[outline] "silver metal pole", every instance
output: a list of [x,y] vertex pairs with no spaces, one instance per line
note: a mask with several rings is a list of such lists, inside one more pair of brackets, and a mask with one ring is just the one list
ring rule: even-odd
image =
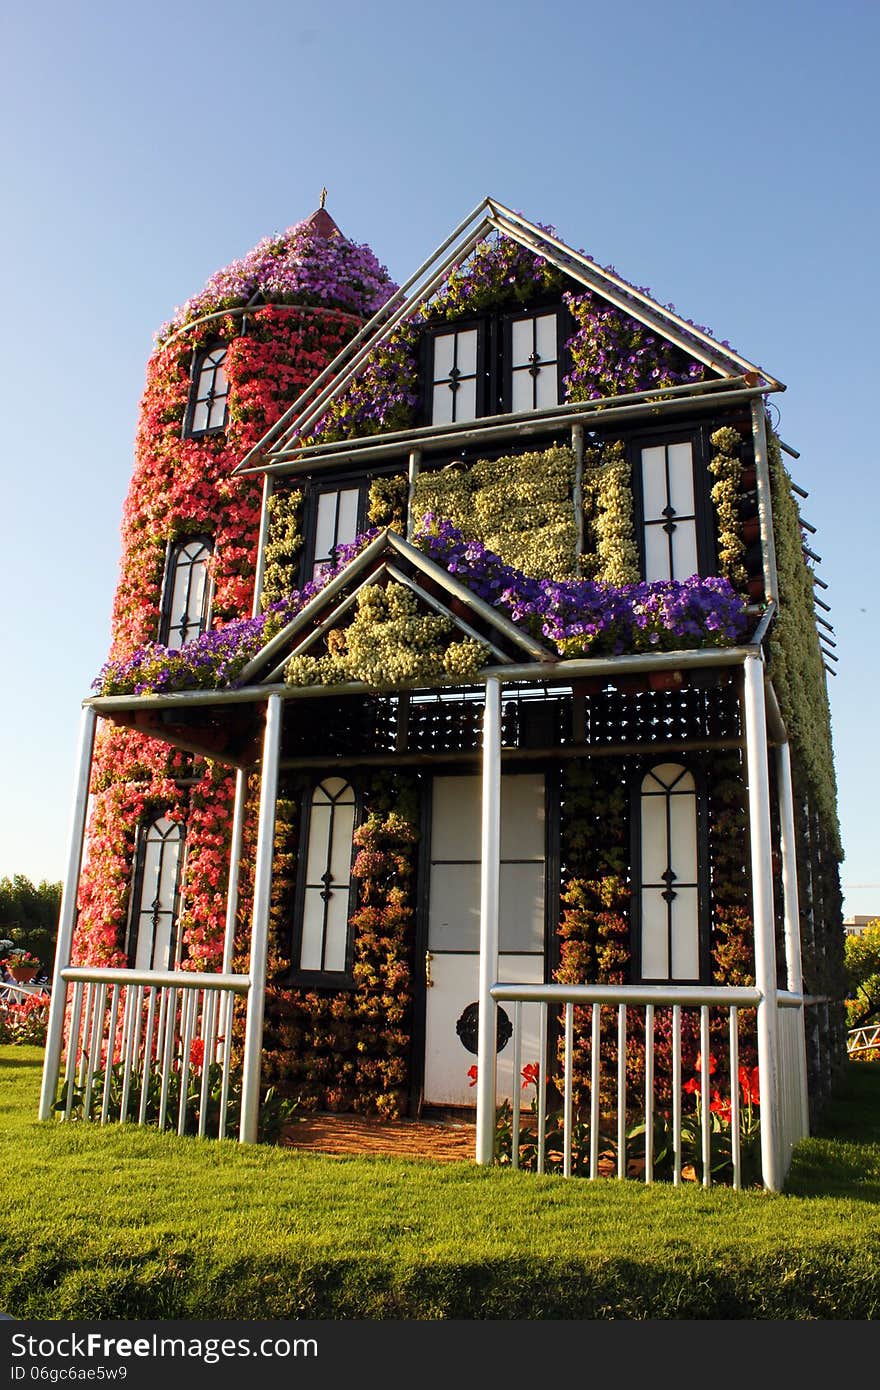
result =
[[777,568],[772,517],[771,489],[766,428],[765,406],[763,398],[757,397],[751,401],[752,426],[759,522],[762,550],[762,559],[766,600],[778,605],[779,598]]
[[[791,769],[790,746],[787,741],[777,745],[775,752],[779,800],[781,861],[784,902],[784,922],[787,989],[790,993],[803,996],[803,984],[799,896],[793,786]],[[800,1082],[801,1134],[805,1138],[809,1133],[809,1114],[804,1007],[802,1003],[799,1012],[801,1021],[799,1055]]]
[[420,472],[421,456],[421,449],[412,449],[409,454],[406,525],[405,533],[407,541],[411,542],[415,528],[414,505],[414,498],[416,483]]
[[581,575],[581,559],[584,549],[584,520],[583,475],[585,448],[585,432],[583,424],[574,424],[571,431],[572,447],[575,457],[575,472],[573,490],[573,505],[575,516],[576,540],[575,544],[576,558],[576,574]]
[[250,983],[244,1048],[240,1137],[241,1143],[256,1143],[258,1135],[259,1097],[269,917],[277,786],[283,712],[281,697],[274,695],[268,699],[264,744],[250,952]]
[[63,1040],[67,989],[61,978],[61,971],[69,965],[75,921],[79,877],[86,826],[89,784],[97,714],[93,708],[85,708],[81,714],[79,752],[69,833],[67,869],[63,888],[53,978],[39,1110],[39,1120],[46,1120],[51,1116],[57,1089]]
[[750,655],[744,663],[744,704],[748,781],[749,822],[754,930],[756,986],[762,995],[757,1010],[758,1051],[762,1117],[761,1124],[762,1173],[765,1187],[772,1192],[780,1189],[777,1101],[778,1089],[777,994],[771,828],[763,661],[758,654]]
[[501,744],[501,685],[498,679],[491,679],[486,682],[483,743],[480,932],[478,1063],[476,1143],[476,1163],[491,1166],[494,1156],[496,1085],[496,1005],[490,991],[498,976],[500,912]]

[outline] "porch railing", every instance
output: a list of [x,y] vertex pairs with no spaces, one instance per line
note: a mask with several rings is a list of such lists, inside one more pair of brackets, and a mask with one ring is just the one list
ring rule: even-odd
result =
[[880,1049],[880,1022],[849,1029],[847,1033],[846,1047],[848,1056],[856,1056],[862,1053]]
[[[512,1005],[514,1076],[537,1082],[531,1111],[524,1114],[521,1085],[515,1083],[509,1112],[510,1150],[502,1155],[516,1168],[526,1162],[540,1173],[553,1167],[566,1176],[641,1176],[646,1184],[667,1176],[676,1186],[689,1177],[709,1187],[715,1172],[727,1169],[735,1189],[763,1169],[758,1123],[773,1126],[785,1173],[794,1143],[806,1134],[803,1000],[800,996],[778,994],[779,1070],[770,1078],[760,1061],[740,1079],[741,1062],[752,1060],[757,1043],[756,1012],[763,999],[756,988],[583,985],[579,986],[497,983],[490,992],[495,1002]],[[537,1040],[537,1057],[523,1053],[524,1031]],[[555,1076],[558,1101],[545,1081]],[[524,1030],[524,1010],[531,1011],[528,1029]],[[745,1037],[752,1056],[740,1046]]]
[[66,1046],[61,1097],[55,1108],[62,1119],[78,1118],[146,1125],[226,1138],[233,1102],[232,1037],[239,1001],[245,1001],[250,988],[250,977],[238,975],[71,967],[60,972],[67,1014]]

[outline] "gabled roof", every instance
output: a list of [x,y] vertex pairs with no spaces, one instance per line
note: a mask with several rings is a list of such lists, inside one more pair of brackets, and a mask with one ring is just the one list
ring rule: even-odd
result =
[[333,399],[346,389],[378,344],[403,320],[429,301],[450,274],[483,241],[497,233],[542,256],[564,274],[651,329],[725,379],[748,374],[764,380],[768,389],[784,389],[782,383],[648,295],[520,215],[487,195],[426,261],[385,303],[236,466],[235,473],[257,469],[266,456],[294,449],[309,433]]
[[291,656],[304,654],[346,615],[363,589],[372,584],[391,580],[412,590],[424,607],[449,618],[461,634],[486,644],[497,662],[504,664],[527,661],[556,662],[558,656],[460,583],[447,571],[392,530],[384,530],[337,575],[251,659],[238,678],[240,685],[274,684],[283,678],[284,669]]

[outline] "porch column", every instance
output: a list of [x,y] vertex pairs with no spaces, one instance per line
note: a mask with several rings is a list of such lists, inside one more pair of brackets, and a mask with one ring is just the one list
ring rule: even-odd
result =
[[498,979],[500,883],[501,717],[500,680],[491,677],[486,683],[483,737],[479,994],[478,1068],[477,1091],[476,1158],[477,1164],[492,1165],[494,1158],[496,1087],[496,1005],[489,992]]
[[[787,988],[790,993],[803,995],[803,987],[799,897],[793,787],[791,769],[790,746],[787,740],[776,747],[776,761],[780,822],[780,843],[784,900],[784,918]],[[809,1135],[809,1111],[805,1033],[806,1021],[805,1007],[802,1003],[799,1012],[801,1023],[800,1093],[801,1107],[801,1127],[803,1136]]]
[[759,652],[750,652],[744,662],[744,705],[747,767],[756,985],[762,995],[757,1011],[758,1051],[761,1100],[761,1145],[763,1182],[768,1191],[778,1191],[781,1186],[778,1143],[777,1002],[771,825],[763,659]]
[[69,966],[76,915],[79,880],[87,818],[89,786],[97,715],[93,705],[83,708],[80,726],[79,752],[69,832],[67,867],[62,894],[45,1053],[39,1112],[39,1120],[49,1120],[56,1097],[63,1040],[67,989],[60,972]]
[[258,1135],[260,1081],[269,913],[271,890],[278,772],[283,712],[281,696],[273,695],[268,698],[263,751],[261,789],[254,882],[254,892],[249,971],[250,981],[244,1049],[240,1143],[256,1143]]

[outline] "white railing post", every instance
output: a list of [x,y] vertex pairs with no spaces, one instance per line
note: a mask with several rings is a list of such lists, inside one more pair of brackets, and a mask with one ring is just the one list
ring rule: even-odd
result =
[[476,1157],[477,1164],[490,1165],[494,1158],[496,1086],[496,1004],[490,992],[498,977],[500,884],[501,715],[500,680],[493,678],[486,681],[483,736],[479,997]]
[[39,1120],[47,1120],[50,1116],[55,1102],[63,1041],[67,990],[60,973],[69,965],[76,915],[79,879],[88,810],[88,796],[97,714],[92,706],[83,709],[80,727],[79,753],[69,834],[67,868],[63,887],[58,932],[39,1110]]
[[[790,744],[786,741],[778,745],[776,751],[777,780],[779,793],[780,839],[784,901],[785,946],[788,992],[803,996],[802,959],[794,802],[790,752]],[[805,1009],[802,1002],[799,1009],[799,1030],[800,1038],[798,1051],[801,1138],[809,1135],[809,1102],[807,1080]]]
[[248,1000],[243,1065],[240,1143],[256,1143],[258,1135],[260,1079],[269,917],[277,788],[283,709],[280,696],[273,695],[268,698],[262,765],[262,770],[249,967],[250,985]]
[[758,651],[749,653],[744,662],[744,703],[754,935],[756,988],[762,993],[757,1010],[758,1055],[761,1099],[761,1145],[763,1182],[768,1191],[778,1191],[781,1186],[778,1134],[778,1036],[776,963],[769,780],[763,659]]

